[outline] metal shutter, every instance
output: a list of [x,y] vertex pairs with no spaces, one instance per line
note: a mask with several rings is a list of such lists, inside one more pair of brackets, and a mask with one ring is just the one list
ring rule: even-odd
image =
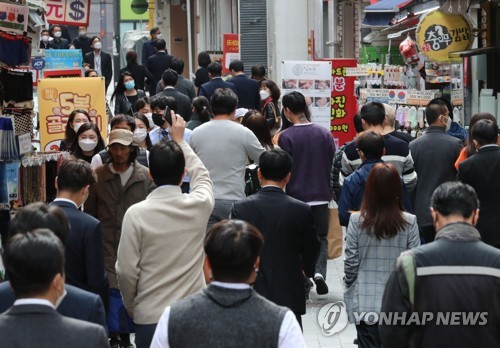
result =
[[255,65],[261,65],[265,66],[267,72],[267,0],[240,0],[240,38],[241,58],[245,65],[245,73],[250,76],[251,67]]

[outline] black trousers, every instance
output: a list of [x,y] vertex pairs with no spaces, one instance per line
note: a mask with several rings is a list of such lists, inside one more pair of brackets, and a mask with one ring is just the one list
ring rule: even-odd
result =
[[381,348],[381,343],[378,331],[378,324],[369,325],[364,322],[359,322],[361,323],[356,325],[358,344],[358,348]]

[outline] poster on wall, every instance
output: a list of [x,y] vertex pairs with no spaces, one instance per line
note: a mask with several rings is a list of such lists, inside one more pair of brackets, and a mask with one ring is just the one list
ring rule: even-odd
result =
[[64,139],[64,134],[69,115],[76,109],[82,109],[87,111],[91,117],[93,123],[97,125],[101,131],[101,135],[105,140],[107,137],[107,123],[105,101],[105,87],[104,80],[99,77],[94,78],[53,78],[40,80],[38,84],[38,96],[40,124],[40,141],[42,151],[59,151],[60,141]]
[[29,8],[25,6],[8,3],[0,2],[0,30],[7,32],[10,32],[22,34],[27,31],[28,23]]
[[47,21],[51,24],[63,24],[75,26],[84,26],[88,27],[89,23],[90,7],[91,0],[67,0],[63,1],[59,0],[45,0],[46,8],[46,15]]
[[304,95],[311,114],[312,122],[330,130],[330,120],[332,81],[332,62],[310,61],[284,61],[283,64],[281,87],[283,96],[296,90]]
[[223,74],[229,73],[229,66],[232,61],[240,59],[239,36],[239,34],[224,34],[223,37]]

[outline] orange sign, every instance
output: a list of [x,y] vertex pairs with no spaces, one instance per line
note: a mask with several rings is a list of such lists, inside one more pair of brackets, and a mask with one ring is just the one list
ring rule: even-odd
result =
[[229,66],[232,61],[241,59],[240,58],[239,34],[224,34],[223,37],[223,74],[229,73]]

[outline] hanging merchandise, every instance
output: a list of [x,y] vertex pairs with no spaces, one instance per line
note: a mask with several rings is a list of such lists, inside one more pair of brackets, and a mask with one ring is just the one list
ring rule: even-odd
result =
[[425,108],[423,107],[419,107],[417,113],[418,122],[419,128],[424,128],[425,124],[424,120],[425,116]]
[[29,101],[33,101],[33,86],[32,73],[29,71],[21,71],[9,69],[2,67],[0,71],[0,84],[3,88],[4,92],[3,100],[4,106],[7,106],[12,103],[17,103]]
[[413,106],[409,109],[408,118],[409,122],[410,122],[412,127],[414,127],[417,123],[417,110],[415,106]]
[[15,161],[13,162],[0,162],[0,204],[10,204],[10,202],[18,199],[18,189],[19,167],[19,162]]
[[411,39],[409,35],[408,35],[406,39],[402,42],[401,43],[399,47],[400,52],[404,59],[407,64],[413,64],[419,61],[417,46],[415,42]]
[[14,126],[12,118],[8,117],[0,117],[0,160],[17,160],[19,155],[18,151],[15,136]]
[[22,35],[14,35],[3,32],[0,32],[0,61],[10,66],[18,66],[29,62],[29,53],[30,39]]
[[458,124],[461,120],[460,119],[460,111],[458,107],[456,105],[453,109],[453,120],[454,122],[458,122]]

